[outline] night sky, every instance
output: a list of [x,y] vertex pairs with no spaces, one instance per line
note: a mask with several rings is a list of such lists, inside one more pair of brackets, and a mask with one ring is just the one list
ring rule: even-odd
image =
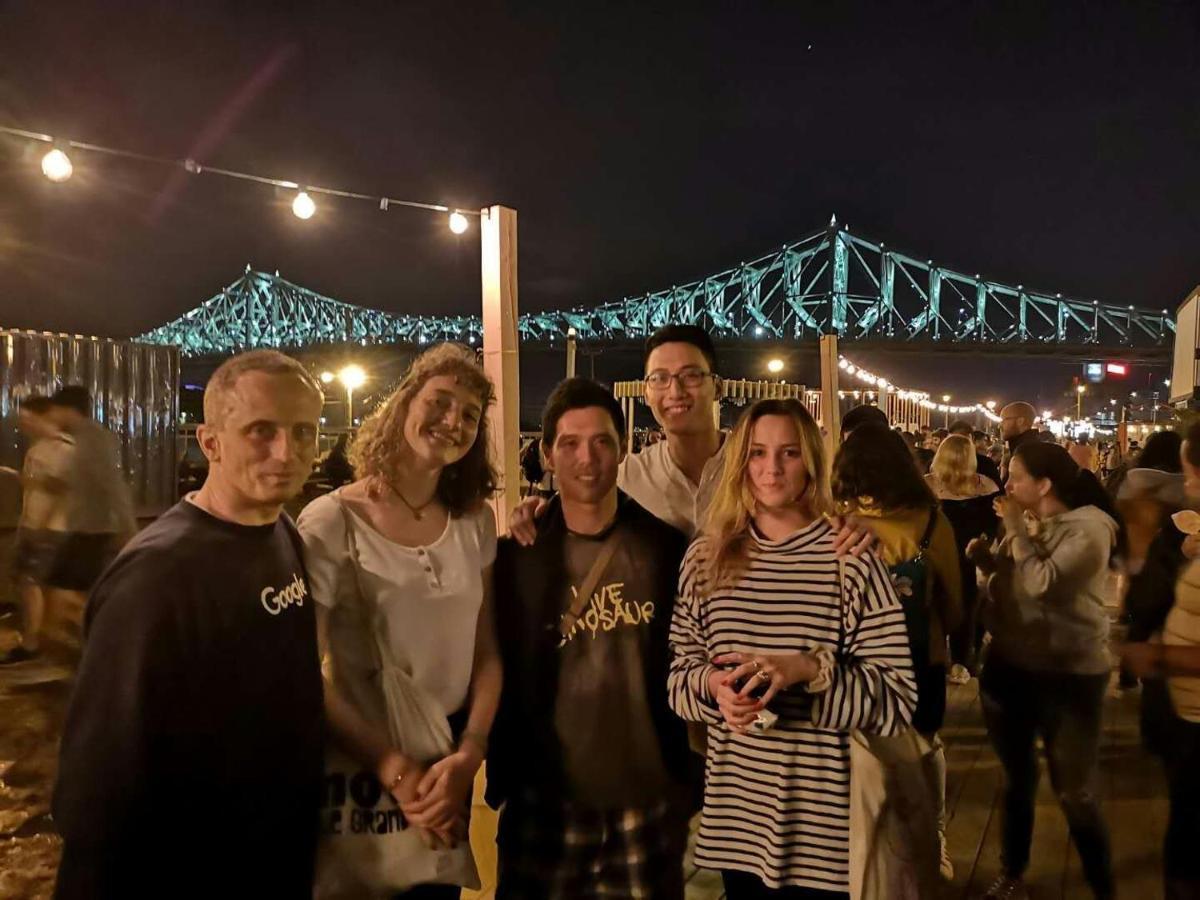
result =
[[[475,208],[499,201],[520,214],[520,302],[523,310],[593,304],[702,277],[820,228],[834,212],[857,232],[968,272],[1078,296],[1172,309],[1200,278],[1200,4],[1009,3],[829,4],[689,4],[655,10],[644,4],[424,4],[0,2],[0,122],[37,131],[305,182]],[[266,188],[74,152],[76,176],[62,186],[46,182],[36,166],[44,148],[0,137],[0,325],[121,336],[147,330],[199,304],[239,275],[246,262],[347,302],[406,313],[473,312],[478,306],[478,236],[449,234],[443,215],[329,200],[308,223],[291,216],[288,195]]]

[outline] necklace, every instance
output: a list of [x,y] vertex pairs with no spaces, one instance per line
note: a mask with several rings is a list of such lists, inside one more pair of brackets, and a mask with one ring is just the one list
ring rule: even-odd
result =
[[424,503],[419,505],[415,505],[408,501],[401,491],[393,484],[390,481],[386,483],[393,492],[409,510],[416,521],[421,521],[423,517],[423,511],[437,500],[437,496],[436,492]]

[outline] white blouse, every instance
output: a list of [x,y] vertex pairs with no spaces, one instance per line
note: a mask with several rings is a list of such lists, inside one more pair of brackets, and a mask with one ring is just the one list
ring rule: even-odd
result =
[[[496,528],[492,509],[485,505],[479,512],[461,517],[450,516],[441,537],[427,546],[407,547],[388,539],[347,506],[357,548],[359,575],[355,578],[338,490],[313,501],[302,511],[297,523],[305,545],[305,560],[314,600],[330,610],[330,646],[338,666],[356,662],[371,669],[375,664],[367,623],[359,616],[358,586],[366,593],[367,610],[376,609],[394,661],[450,715],[466,704],[473,664],[477,622],[483,598],[482,570],[494,562],[496,551]],[[360,661],[337,658],[347,654],[363,657]]]

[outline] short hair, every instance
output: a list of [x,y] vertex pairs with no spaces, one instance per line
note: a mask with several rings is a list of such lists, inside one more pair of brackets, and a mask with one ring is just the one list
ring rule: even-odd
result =
[[950,425],[948,430],[949,434],[960,434],[964,436],[970,436],[973,430],[971,424],[964,420],[956,420]]
[[84,417],[91,417],[91,396],[88,390],[82,385],[72,384],[60,388],[50,399],[50,406],[74,410]]
[[20,410],[26,412],[38,415],[43,415],[53,407],[50,398],[40,395],[30,395],[22,400],[20,404]]
[[711,337],[705,329],[699,326],[683,324],[672,324],[660,328],[647,338],[644,345],[643,362],[643,370],[653,350],[662,345],[669,343],[684,343],[696,347],[705,358],[711,371],[717,372],[717,353]]
[[978,430],[973,430],[971,434],[972,440],[977,442],[980,440],[990,440],[988,433]]
[[932,432],[932,436],[939,438],[944,440],[950,433],[947,429],[943,428],[938,428]]
[[276,350],[268,349],[259,349],[235,355],[221,364],[211,376],[206,386],[203,398],[203,409],[205,424],[219,427],[229,405],[229,399],[241,377],[251,372],[294,377],[323,401],[324,393],[317,379],[298,361]]
[[573,377],[560,382],[551,393],[546,403],[542,417],[542,442],[547,449],[553,447],[557,434],[558,424],[563,415],[571,410],[598,407],[608,413],[621,442],[625,441],[627,434],[625,417],[620,404],[612,392],[597,382],[587,378]]
[[888,427],[887,415],[877,406],[866,404],[862,404],[851,409],[843,416],[841,424],[841,435],[846,435],[859,427],[869,424],[874,424]]

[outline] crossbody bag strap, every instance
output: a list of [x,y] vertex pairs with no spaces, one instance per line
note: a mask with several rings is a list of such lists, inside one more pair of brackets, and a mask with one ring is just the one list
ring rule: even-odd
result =
[[361,569],[355,532],[355,527],[349,509],[337,491],[331,495],[337,504],[342,515],[346,538],[347,553],[360,614],[372,635],[376,658],[376,663],[381,669],[391,656],[381,632],[377,607],[369,601],[361,580]]
[[620,526],[616,525],[605,541],[582,582],[571,605],[560,621],[559,628],[561,636],[565,639],[569,637],[572,630],[581,616],[599,581],[621,542]]
[[939,507],[935,504],[930,507],[929,518],[919,546],[919,551],[916,558],[921,559],[927,551],[931,543],[933,534],[936,526]]

